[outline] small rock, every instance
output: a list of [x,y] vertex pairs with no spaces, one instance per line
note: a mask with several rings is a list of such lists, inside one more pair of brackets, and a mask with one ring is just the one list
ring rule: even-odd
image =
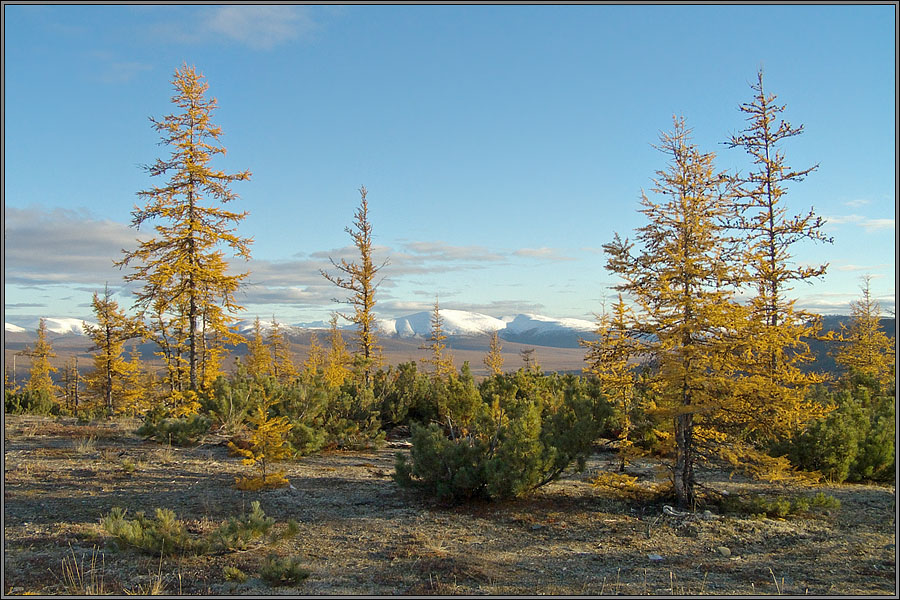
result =
[[663,556],[660,555],[655,553],[651,553],[647,555],[649,556],[648,557],[651,562],[660,562],[663,560]]
[[539,524],[536,524],[532,525],[531,529],[535,531],[539,530],[543,528],[543,525]]
[[709,510],[705,510],[702,515],[702,519],[707,520],[711,520],[715,519],[715,515]]
[[729,548],[724,546],[720,546],[716,548],[716,552],[720,555],[727,558],[731,556],[731,552]]

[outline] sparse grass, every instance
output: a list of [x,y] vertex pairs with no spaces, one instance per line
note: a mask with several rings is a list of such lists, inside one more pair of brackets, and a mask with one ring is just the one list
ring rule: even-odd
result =
[[[39,424],[16,415],[7,421],[4,594],[85,595],[102,590],[107,594],[224,595],[285,592],[285,588],[269,587],[258,578],[267,553],[299,557],[312,573],[298,589],[309,594],[574,595],[714,595],[793,594],[866,596],[895,594],[894,488],[857,485],[806,487],[755,484],[717,471],[709,489],[745,499],[752,493],[767,492],[769,499],[786,497],[799,508],[830,510],[831,518],[758,519],[714,509],[715,519],[691,519],[691,528],[680,528],[680,519],[660,518],[661,503],[646,503],[599,492],[582,474],[562,479],[528,500],[446,507],[419,502],[394,489],[389,481],[372,480],[360,462],[389,470],[394,449],[372,454],[322,453],[290,465],[295,492],[242,493],[231,487],[234,465],[220,445],[186,449],[139,442],[128,428],[117,426],[119,438],[106,437],[93,428],[60,427],[67,421],[44,419]],[[128,508],[127,522],[142,508],[153,523],[156,506],[173,508],[187,537],[207,540],[233,518],[249,522],[250,501],[258,497],[275,523],[261,536],[248,539],[233,525],[233,548],[161,559],[159,553],[139,551],[98,527],[98,518],[108,514],[112,495]],[[266,544],[288,533],[287,518],[303,520],[303,534],[272,547]],[[97,441],[96,452],[79,456],[72,447],[75,440],[93,435]],[[641,464],[628,471],[640,482],[661,480]],[[611,462],[603,454],[590,458],[590,480]],[[112,462],[99,464],[100,451],[112,447],[125,452]],[[39,438],[24,439],[23,425],[40,427]],[[825,494],[833,494],[842,501],[841,513],[834,513]],[[135,463],[134,475],[123,476],[125,459]],[[92,568],[91,548],[95,543],[109,561],[97,554]],[[64,583],[61,562],[65,556],[71,577]],[[733,550],[730,558],[714,551],[719,544]],[[171,457],[165,466],[156,458],[161,451]],[[647,559],[650,552],[665,556],[659,563]]]
[[73,441],[73,448],[76,453],[80,455],[84,455],[92,453],[96,450],[96,436],[88,436],[77,438]]
[[165,445],[155,450],[154,455],[155,462],[162,464],[170,464],[175,460],[176,452],[174,448],[170,445]]
[[85,554],[82,555],[80,561],[76,555],[74,549],[70,547],[71,556],[67,555],[62,559],[61,570],[63,584],[67,595],[105,595],[104,580],[105,558],[103,554],[98,552],[96,547],[93,548],[88,569],[84,568]]

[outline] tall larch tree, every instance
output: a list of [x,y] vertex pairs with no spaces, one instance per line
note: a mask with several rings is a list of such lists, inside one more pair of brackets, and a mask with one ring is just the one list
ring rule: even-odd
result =
[[273,316],[270,329],[267,334],[266,341],[269,348],[272,359],[272,365],[273,375],[280,381],[284,382],[291,381],[299,375],[294,359],[289,342],[283,331],[281,326]]
[[347,349],[340,330],[337,325],[338,318],[338,314],[333,314],[330,323],[330,347],[326,357],[324,369],[324,377],[326,382],[333,387],[340,387],[350,373],[348,367],[351,360],[351,356]]
[[444,378],[455,372],[452,355],[446,346],[445,341],[447,338],[443,331],[443,318],[440,312],[439,302],[436,297],[431,317],[431,333],[427,343],[421,348],[429,351],[429,356],[423,360],[426,364],[430,364],[432,369],[432,375],[436,378]]
[[[795,301],[787,295],[794,284],[823,276],[828,264],[803,265],[792,263],[795,244],[805,241],[831,242],[822,229],[825,222],[811,209],[806,213],[790,217],[785,203],[788,184],[802,181],[819,166],[796,169],[787,166],[782,146],[784,141],[803,133],[803,125],[795,127],[781,118],[786,106],[775,103],[776,96],[764,92],[763,71],[759,70],[756,85],[751,85],[754,95],[751,102],[740,105],[740,110],[746,117],[747,127],[727,141],[729,148],[741,148],[752,158],[753,168],[746,174],[733,177],[736,210],[730,224],[740,239],[748,284],[756,287],[756,294],[751,303],[752,311],[744,337],[747,341],[741,356],[744,379],[736,394],[741,397],[743,409],[735,412],[735,426],[743,431],[748,438],[760,441],[771,439],[779,429],[801,426],[812,408],[806,401],[809,386],[823,381],[825,377],[800,367],[814,359],[805,340],[816,337],[820,329],[820,317],[794,308]],[[758,419],[760,412],[779,415],[774,419]]]
[[371,374],[382,362],[381,349],[378,345],[374,309],[376,301],[375,294],[380,283],[376,278],[381,269],[389,263],[386,259],[381,265],[376,266],[373,256],[373,243],[372,226],[368,214],[367,189],[363,185],[359,190],[361,198],[360,205],[355,213],[352,227],[345,228],[359,254],[359,262],[352,262],[342,259],[338,262],[331,258],[331,262],[339,274],[330,274],[324,270],[319,271],[330,282],[351,294],[348,299],[335,301],[346,303],[353,307],[353,315],[341,314],[343,318],[356,324],[357,348],[355,354],[358,365],[361,369],[364,383],[368,386],[371,381]]
[[269,349],[265,343],[264,336],[262,331],[260,319],[257,317],[254,322],[252,335],[248,337],[247,346],[247,356],[245,362],[246,367],[249,374],[255,377],[265,377],[273,374],[272,358]]
[[311,332],[309,344],[309,348],[306,361],[304,363],[304,374],[310,377],[315,377],[324,366],[326,362],[326,353],[321,345],[315,332]]
[[47,336],[47,329],[45,320],[41,318],[37,331],[37,339],[33,348],[26,350],[25,354],[30,357],[31,363],[29,374],[29,379],[25,387],[25,391],[46,393],[51,399],[55,398],[59,388],[53,382],[51,374],[57,372],[57,368],[51,365],[50,359],[57,357]]
[[202,372],[205,352],[212,350],[209,339],[217,345],[242,341],[241,336],[229,328],[240,308],[234,296],[246,274],[229,274],[223,246],[236,256],[249,260],[251,239],[237,236],[236,227],[249,213],[228,211],[223,207],[237,198],[229,184],[250,179],[250,171],[229,174],[211,167],[211,159],[227,151],[218,141],[223,131],[210,120],[218,101],[205,97],[209,86],[192,66],[183,65],[175,74],[172,82],[175,92],[172,101],[180,111],[158,120],[151,117],[152,126],[161,133],[162,144],[172,147],[170,156],[145,167],[151,177],[168,176],[167,183],[137,193],[146,203],[132,212],[132,225],[137,228],[151,221],[159,221],[155,226],[156,237],[138,241],[137,250],[127,251],[119,267],[132,266],[134,270],[124,278],[130,282],[143,282],[143,288],[137,292],[136,305],[165,320],[179,321],[170,331],[177,338],[165,342],[172,348],[172,342],[185,345],[189,390],[196,392],[210,375]]
[[881,310],[878,302],[872,296],[870,286],[870,277],[866,276],[861,288],[862,297],[851,304],[850,327],[842,325],[842,330],[837,340],[840,346],[833,354],[836,363],[845,370],[846,375],[857,373],[870,376],[879,382],[885,392],[895,383],[895,341],[886,335],[881,328]]
[[605,396],[619,407],[622,417],[622,426],[620,436],[620,471],[624,471],[632,447],[631,434],[631,414],[635,398],[635,359],[642,353],[643,345],[634,332],[636,328],[636,319],[620,293],[612,308],[612,315],[605,311],[599,316],[595,340],[583,340],[581,344],[587,348],[585,359],[588,364],[584,370],[598,378]]
[[616,289],[631,296],[639,310],[639,328],[636,333],[644,343],[641,352],[652,357],[657,366],[652,382],[660,417],[671,418],[674,432],[673,460],[671,466],[675,496],[680,507],[693,507],[696,502],[695,465],[715,443],[725,441],[715,425],[730,397],[733,372],[731,360],[744,316],[730,287],[739,279],[739,267],[729,262],[730,240],[721,222],[728,217],[729,203],[726,175],[714,170],[714,155],[701,153],[692,143],[683,119],[674,119],[673,132],[661,134],[658,148],[669,158],[668,170],[658,170],[652,191],[661,199],[656,203],[642,193],[641,206],[648,223],[636,231],[637,246],[616,234],[613,242],[603,245],[608,257],[607,268],[625,280]]
[[129,360],[123,364],[124,374],[122,384],[121,403],[117,410],[122,413],[133,417],[141,415],[153,408],[155,383],[153,375],[148,370],[144,364],[138,344],[133,344],[129,356]]
[[124,389],[124,381],[128,371],[128,367],[123,357],[124,343],[129,340],[145,336],[145,330],[141,322],[134,318],[128,317],[113,298],[107,286],[102,297],[97,293],[93,293],[92,306],[97,325],[83,324],[83,332],[91,339],[95,353],[93,358],[94,370],[87,378],[87,389],[102,400],[109,415],[117,410],[116,402],[121,402]]
[[494,330],[491,334],[489,344],[489,348],[483,360],[490,376],[499,375],[503,373],[503,369],[504,359],[502,353],[502,346],[500,340],[498,331]]

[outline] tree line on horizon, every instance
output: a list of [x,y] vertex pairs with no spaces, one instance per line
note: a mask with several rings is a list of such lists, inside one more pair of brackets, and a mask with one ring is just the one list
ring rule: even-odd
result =
[[[22,391],[6,385],[6,412],[33,409],[75,414],[141,416],[147,436],[177,433],[189,441],[214,426],[236,439],[249,436],[250,447],[235,447],[251,465],[261,465],[262,474],[243,483],[251,490],[283,483],[260,457],[377,443],[388,426],[410,426],[413,437],[411,461],[398,461],[397,482],[447,498],[516,496],[554,480],[571,462],[581,462],[600,435],[618,438],[622,470],[637,454],[651,452],[667,458],[673,498],[684,508],[699,503],[695,468],[714,460],[765,478],[787,477],[800,466],[839,479],[855,474],[876,479],[893,470],[894,343],[878,328],[879,308],[865,283],[862,299],[852,305],[851,325],[839,334],[822,335],[819,316],[795,308],[790,286],[824,275],[828,264],[801,266],[791,261],[796,243],[830,241],[813,209],[793,216],[784,205],[788,184],[801,181],[819,166],[796,169],[787,165],[781,143],[804,132],[781,118],[786,107],[765,91],[762,71],[758,72],[751,102],[739,105],[746,127],[726,140],[727,147],[748,153],[754,167],[747,173],[730,174],[715,167],[715,155],[698,149],[684,118],[677,118],[656,146],[668,162],[653,177],[652,196],[642,193],[639,211],[646,221],[630,239],[617,234],[604,246],[607,270],[619,278],[617,301],[598,318],[596,340],[586,341],[584,377],[545,376],[530,354],[523,354],[524,368],[504,374],[499,336],[494,332],[484,362],[491,376],[477,386],[466,363],[458,374],[448,350],[437,298],[424,361],[385,369],[374,315],[380,272],[389,262],[374,262],[366,187],[359,188],[360,204],[347,231],[357,251],[357,259],[336,261],[320,274],[342,292],[349,311],[333,313],[327,350],[313,333],[306,362],[299,366],[277,321],[264,336],[258,317],[248,339],[232,327],[241,308],[234,296],[249,273],[230,274],[225,252],[249,260],[252,240],[238,235],[238,226],[248,213],[226,209],[237,197],[229,185],[250,179],[251,172],[226,173],[210,166],[213,158],[225,152],[210,116],[217,105],[200,73],[185,64],[173,76],[175,113],[150,121],[172,154],[144,167],[150,176],[166,180],[139,193],[131,225],[137,229],[153,223],[153,234],[115,264],[128,271],[123,280],[141,285],[134,298],[138,316],[127,316],[107,290],[92,297],[97,324],[83,326],[94,346],[93,370],[83,377],[67,367],[61,392],[50,378],[52,351],[41,320],[28,383]],[[804,368],[812,359],[806,340],[820,338],[840,342],[834,357],[845,373],[837,382]],[[135,350],[126,360],[123,345],[134,338],[154,341],[163,364],[161,375],[148,370]],[[228,347],[246,342],[248,353],[229,377],[223,369]],[[349,350],[338,327],[339,317],[357,326]],[[450,481],[431,467],[437,459],[452,465]],[[855,438],[835,443],[837,429]],[[819,464],[826,454],[835,464]]]

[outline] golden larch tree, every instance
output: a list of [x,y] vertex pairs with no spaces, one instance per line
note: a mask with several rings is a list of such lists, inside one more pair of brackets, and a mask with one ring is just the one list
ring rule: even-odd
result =
[[245,362],[246,367],[249,374],[255,377],[265,377],[273,374],[273,369],[272,358],[268,347],[265,343],[260,320],[257,316],[254,322],[252,335],[248,337],[247,344],[248,353]]
[[87,389],[101,399],[108,413],[111,414],[121,409],[122,396],[125,391],[125,380],[128,370],[127,363],[123,357],[124,343],[129,340],[142,337],[145,333],[143,325],[139,320],[127,316],[112,296],[107,286],[102,297],[95,292],[92,299],[92,306],[97,325],[83,324],[83,332],[91,339],[95,353],[93,358],[94,370],[86,379]]
[[309,348],[306,361],[304,363],[304,374],[310,377],[315,377],[324,366],[326,359],[325,351],[321,345],[315,332],[310,332]]
[[47,336],[47,329],[45,319],[41,318],[37,330],[37,339],[33,348],[25,350],[25,354],[31,358],[28,383],[24,386],[27,392],[42,392],[47,394],[53,400],[58,392],[58,388],[53,382],[51,374],[57,372],[57,368],[51,365],[50,359],[57,357]]
[[597,377],[606,397],[618,406],[622,415],[622,428],[619,435],[620,445],[620,471],[624,471],[627,460],[632,451],[631,428],[631,414],[635,399],[635,364],[643,349],[643,345],[635,334],[636,322],[633,312],[626,304],[620,292],[617,302],[613,305],[611,315],[605,311],[598,317],[598,326],[595,332],[597,338],[580,342],[587,348],[585,360],[588,364],[583,370]]
[[247,419],[252,428],[248,449],[240,448],[229,440],[228,447],[243,458],[242,462],[248,466],[255,466],[260,473],[256,476],[235,478],[236,486],[240,490],[252,491],[282,487],[289,484],[283,471],[271,472],[270,468],[275,462],[291,456],[292,452],[286,437],[293,426],[285,416],[271,416],[270,412],[277,401],[268,397],[265,391],[260,391],[260,400]]
[[333,313],[330,323],[330,347],[326,357],[326,361],[324,367],[324,377],[326,382],[333,387],[340,387],[350,373],[348,367],[351,360],[351,356],[347,349],[341,333],[337,325],[338,315]]
[[380,283],[376,278],[380,270],[389,263],[386,259],[379,267],[374,263],[372,226],[368,216],[367,190],[363,185],[359,190],[361,196],[360,205],[355,213],[352,227],[346,227],[345,231],[349,234],[359,254],[359,262],[352,262],[342,259],[338,262],[331,258],[331,262],[339,274],[333,275],[323,270],[319,271],[327,280],[351,295],[345,300],[335,300],[351,305],[354,311],[352,315],[340,314],[343,318],[356,324],[357,349],[355,353],[356,361],[361,369],[364,383],[369,386],[371,379],[371,374],[382,362],[381,350],[377,342],[377,324],[374,312],[375,302],[375,294]]
[[272,370],[273,374],[279,381],[286,382],[290,381],[296,378],[299,374],[296,367],[291,349],[290,343],[283,331],[281,326],[273,316],[270,329],[267,334],[266,341],[269,348],[272,359]]
[[[795,301],[787,296],[793,284],[823,276],[828,264],[800,265],[792,262],[794,244],[805,241],[831,242],[822,230],[824,221],[811,209],[806,213],[790,217],[785,203],[788,184],[802,181],[819,166],[795,170],[787,165],[782,147],[784,140],[803,134],[803,125],[796,127],[781,118],[786,106],[776,103],[776,96],[764,92],[763,71],[759,70],[756,85],[751,85],[754,95],[751,102],[740,105],[740,111],[746,115],[747,127],[727,141],[729,147],[743,149],[752,159],[754,167],[747,174],[733,177],[735,212],[729,223],[740,239],[746,282],[756,287],[756,293],[751,302],[751,317],[747,323],[740,359],[743,376],[735,395],[742,408],[731,413],[732,426],[749,441],[760,442],[773,439],[780,431],[801,426],[817,412],[807,400],[809,386],[825,381],[825,376],[800,368],[814,360],[806,341],[819,335],[820,316],[795,309]],[[759,419],[760,414],[768,414],[768,418]]]
[[862,297],[851,304],[850,327],[842,325],[842,330],[837,339],[839,347],[833,354],[836,363],[845,370],[846,374],[859,373],[873,377],[882,385],[882,389],[886,391],[895,383],[895,341],[885,334],[881,327],[881,310],[878,302],[872,296],[870,286],[870,277],[866,276],[862,288]]
[[503,374],[503,369],[504,359],[502,353],[502,346],[500,340],[498,331],[494,330],[491,334],[489,344],[489,348],[483,360],[485,365],[488,370],[489,375],[493,376]]
[[732,357],[744,316],[729,285],[739,280],[739,268],[730,262],[730,240],[721,221],[728,217],[729,203],[726,175],[714,171],[714,155],[701,153],[692,143],[683,119],[675,119],[672,133],[662,133],[657,148],[669,157],[668,170],[658,170],[652,191],[662,199],[656,203],[642,193],[641,206],[648,223],[636,231],[640,248],[616,235],[613,242],[603,245],[608,255],[607,268],[625,281],[615,289],[629,294],[639,308],[640,322],[636,333],[646,342],[639,351],[652,357],[657,366],[652,383],[659,416],[671,419],[674,433],[672,476],[677,503],[684,508],[696,505],[695,465],[708,446],[725,440],[715,426],[730,397],[734,371]]
[[428,341],[421,349],[428,350],[430,355],[422,360],[425,364],[430,364],[432,369],[432,375],[436,378],[443,378],[448,376],[455,372],[452,355],[444,343],[447,338],[443,331],[443,318],[440,312],[439,302],[436,297],[430,321],[431,325],[431,332]]
[[249,259],[251,239],[236,235],[236,227],[248,213],[227,211],[224,206],[238,197],[229,187],[232,182],[249,180],[250,171],[229,174],[211,167],[210,159],[227,151],[218,142],[223,131],[210,120],[218,101],[204,97],[209,87],[195,68],[184,65],[175,72],[172,83],[175,91],[172,101],[180,110],[159,120],[150,118],[154,128],[162,134],[162,144],[173,147],[170,156],[145,167],[151,177],[169,175],[167,183],[137,193],[146,203],[132,212],[132,225],[138,229],[147,222],[156,221],[154,238],[138,241],[137,250],[125,251],[125,257],[117,263],[120,267],[133,266],[133,271],[124,278],[130,282],[143,282],[143,288],[136,292],[136,305],[153,313],[161,321],[155,328],[164,328],[166,321],[177,321],[167,332],[156,331],[162,343],[171,348],[184,345],[187,356],[176,355],[185,361],[190,391],[198,392],[204,380],[210,380],[220,352],[207,357],[207,373],[203,373],[204,354],[214,349],[207,343],[211,338],[218,347],[225,343],[237,343],[243,339],[228,326],[235,321],[234,313],[241,308],[235,301],[235,294],[246,274],[229,274],[222,247],[228,247],[235,256]]

